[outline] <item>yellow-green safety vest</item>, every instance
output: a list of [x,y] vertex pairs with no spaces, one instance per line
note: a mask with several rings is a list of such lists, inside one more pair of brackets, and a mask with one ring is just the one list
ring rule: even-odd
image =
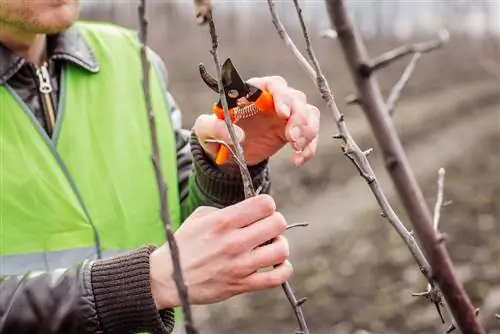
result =
[[[42,271],[69,267],[85,260],[114,255],[149,244],[160,245],[165,242],[165,231],[160,214],[159,192],[151,158],[151,144],[149,122],[141,86],[142,72],[140,57],[140,45],[136,34],[127,29],[108,24],[78,22],[77,25],[101,67],[99,73],[91,73],[73,65],[65,65],[62,72],[57,124],[52,138],[48,137],[28,108],[8,85],[0,85],[0,276],[23,274],[28,271]],[[175,137],[172,127],[169,108],[159,70],[151,62],[150,87],[158,135],[161,165],[168,190],[168,205],[171,222],[176,229],[181,222]]]

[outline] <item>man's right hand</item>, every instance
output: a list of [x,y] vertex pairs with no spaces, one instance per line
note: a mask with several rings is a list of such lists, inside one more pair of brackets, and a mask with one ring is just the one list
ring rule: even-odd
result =
[[[223,209],[208,207],[200,207],[185,220],[175,235],[179,249],[184,281],[188,289],[190,304],[209,304],[224,300],[239,294],[276,287],[288,280],[293,272],[291,264],[287,261],[289,257],[289,243],[282,234],[286,229],[286,220],[276,209],[275,201],[268,195],[259,195]],[[173,269],[169,247],[166,243],[151,254],[151,288],[158,310],[181,305],[172,273]],[[271,244],[262,245],[268,241],[275,239]],[[265,268],[269,270],[258,271]]]

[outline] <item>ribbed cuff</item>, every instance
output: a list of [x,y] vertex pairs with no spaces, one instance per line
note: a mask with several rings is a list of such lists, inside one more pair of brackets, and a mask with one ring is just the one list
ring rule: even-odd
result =
[[[244,200],[244,189],[240,171],[237,167],[233,168],[221,168],[214,164],[205,152],[200,144],[196,135],[192,132],[190,140],[190,146],[192,151],[196,182],[200,190],[213,201],[223,206],[231,205]],[[260,193],[267,194],[270,192],[270,184],[268,164],[268,159],[257,165],[248,168],[252,178],[254,189],[260,189]]]
[[96,305],[96,310],[105,333],[116,333],[147,332],[157,334],[166,334],[171,333],[174,327],[174,309],[168,309],[158,312],[152,296],[150,284],[150,254],[155,250],[155,246],[148,246],[133,251],[129,253],[108,259],[95,261],[92,266],[91,275],[91,282]]

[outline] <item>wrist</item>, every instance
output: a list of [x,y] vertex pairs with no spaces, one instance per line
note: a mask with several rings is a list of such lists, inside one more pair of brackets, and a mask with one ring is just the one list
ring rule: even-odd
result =
[[173,269],[168,252],[164,246],[155,250],[150,256],[150,278],[151,292],[157,309],[160,310],[180,306],[180,304],[176,286],[172,276]]

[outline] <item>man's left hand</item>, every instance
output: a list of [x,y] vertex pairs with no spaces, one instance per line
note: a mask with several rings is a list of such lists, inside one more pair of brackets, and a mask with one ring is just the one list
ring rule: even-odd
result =
[[[319,128],[320,113],[318,108],[307,103],[307,98],[304,93],[288,86],[286,80],[276,75],[271,77],[251,78],[248,83],[269,92],[273,97],[276,113],[261,112],[252,117],[240,120],[234,125],[236,133],[243,147],[246,163],[251,167],[271,157],[289,143],[295,151],[291,161],[297,166],[301,165],[310,160],[316,154]],[[215,115],[202,115],[196,121],[193,129],[199,139],[200,143],[209,156],[214,159],[219,145],[205,143],[205,139],[217,139],[231,144],[231,140],[225,122],[216,118]]]

